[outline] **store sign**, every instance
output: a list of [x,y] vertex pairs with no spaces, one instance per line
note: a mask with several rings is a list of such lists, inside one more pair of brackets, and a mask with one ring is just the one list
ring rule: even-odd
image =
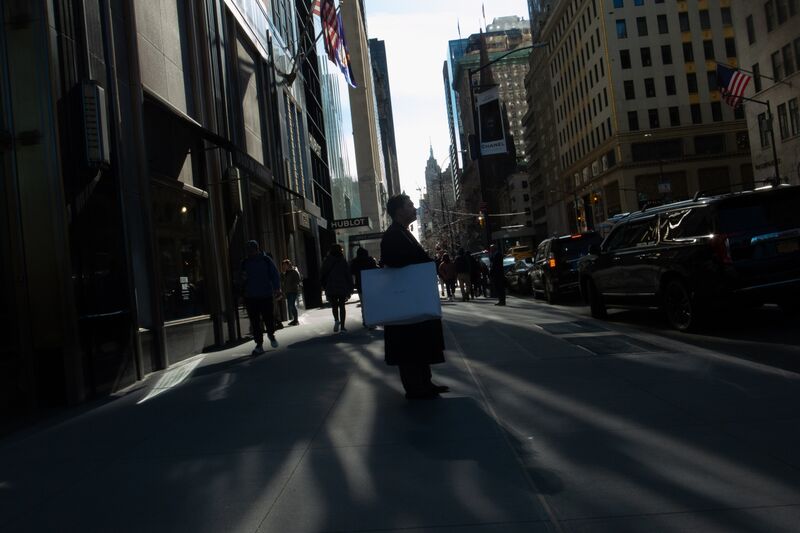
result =
[[348,229],[355,228],[370,227],[370,221],[368,217],[356,217],[358,218],[341,219],[332,221],[332,225],[333,229]]
[[499,95],[497,87],[493,87],[490,89],[478,94],[476,98],[479,112],[480,152],[482,156],[508,153],[507,152],[504,123],[502,117],[502,110],[500,104]]
[[311,219],[309,214],[305,212],[299,212],[297,216],[298,224],[299,227],[309,230],[311,229]]
[[384,234],[383,232],[377,232],[375,233],[370,233],[364,234],[354,235],[350,237],[351,242],[357,242],[371,240],[381,240]]

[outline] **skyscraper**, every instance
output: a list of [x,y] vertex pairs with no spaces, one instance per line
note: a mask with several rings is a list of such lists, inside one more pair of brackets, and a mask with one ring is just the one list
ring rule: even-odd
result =
[[384,41],[376,39],[369,39],[369,45],[379,124],[385,171],[384,175],[389,197],[402,192],[400,183],[397,156],[389,76],[385,45]]

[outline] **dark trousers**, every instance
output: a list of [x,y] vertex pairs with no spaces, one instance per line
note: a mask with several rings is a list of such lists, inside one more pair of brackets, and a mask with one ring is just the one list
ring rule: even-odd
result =
[[245,301],[246,308],[254,340],[257,345],[263,345],[263,326],[266,325],[267,335],[269,339],[273,339],[275,330],[274,305],[272,296],[267,298],[246,298]]
[[430,365],[426,363],[402,363],[398,365],[401,381],[406,392],[411,393],[420,393],[429,391],[432,386],[431,381],[431,374]]
[[298,321],[298,313],[296,305],[298,294],[297,292],[287,292],[286,295],[288,311],[289,317],[291,321]]
[[504,279],[500,278],[494,278],[492,282],[495,295],[498,299],[498,303],[505,304],[506,302],[506,297],[505,284]]
[[456,281],[455,279],[451,279],[445,281],[446,288],[448,297],[452,297],[455,295]]

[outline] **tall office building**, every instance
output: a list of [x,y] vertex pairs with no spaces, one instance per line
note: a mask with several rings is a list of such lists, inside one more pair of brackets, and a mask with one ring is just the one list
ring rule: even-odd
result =
[[[536,154],[556,152],[560,169],[558,181],[547,186],[547,194],[560,197],[559,207],[568,226],[547,228],[552,233],[595,228],[613,214],[640,209],[652,200],[661,202],[687,198],[699,190],[719,192],[753,187],[753,175],[743,114],[722,103],[716,84],[716,60],[728,63],[737,61],[731,12],[728,0],[683,0],[661,3],[615,0],[604,5],[594,0],[552,1],[539,40],[551,43],[531,79],[534,83],[542,76],[549,76],[555,114],[552,124],[537,124],[553,132],[539,141]],[[530,115],[529,128],[542,117]]]
[[765,105],[753,102],[744,103],[749,131],[750,146],[753,156],[754,177],[757,183],[775,177],[775,159],[773,155],[773,142],[770,131],[774,132],[779,174],[783,180],[793,184],[800,184],[800,49],[800,6],[797,0],[771,0],[764,2],[755,2],[744,0],[736,0],[731,4],[739,59],[738,65],[753,73],[754,77],[745,95],[770,104],[774,120],[767,121],[768,111]]
[[377,39],[369,39],[369,45],[379,124],[385,170],[384,174],[388,195],[392,196],[402,192],[400,183],[394,127],[390,85],[385,43]]
[[[373,233],[387,228],[389,221],[385,208],[388,197],[388,189],[384,175],[384,163],[378,115],[378,110],[370,56],[366,18],[362,1],[350,1],[342,3],[341,12],[351,59],[351,63],[357,87],[349,89],[351,114],[354,131],[355,148],[362,216],[370,217]],[[377,256],[378,241],[363,243]]]

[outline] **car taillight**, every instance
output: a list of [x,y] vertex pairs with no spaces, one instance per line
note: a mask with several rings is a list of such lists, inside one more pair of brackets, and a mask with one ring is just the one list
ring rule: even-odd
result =
[[718,234],[713,236],[712,237],[710,243],[715,256],[722,264],[729,265],[733,263],[730,249],[729,234]]
[[556,266],[556,260],[555,258],[551,256],[549,259],[548,264],[550,268],[555,268]]

